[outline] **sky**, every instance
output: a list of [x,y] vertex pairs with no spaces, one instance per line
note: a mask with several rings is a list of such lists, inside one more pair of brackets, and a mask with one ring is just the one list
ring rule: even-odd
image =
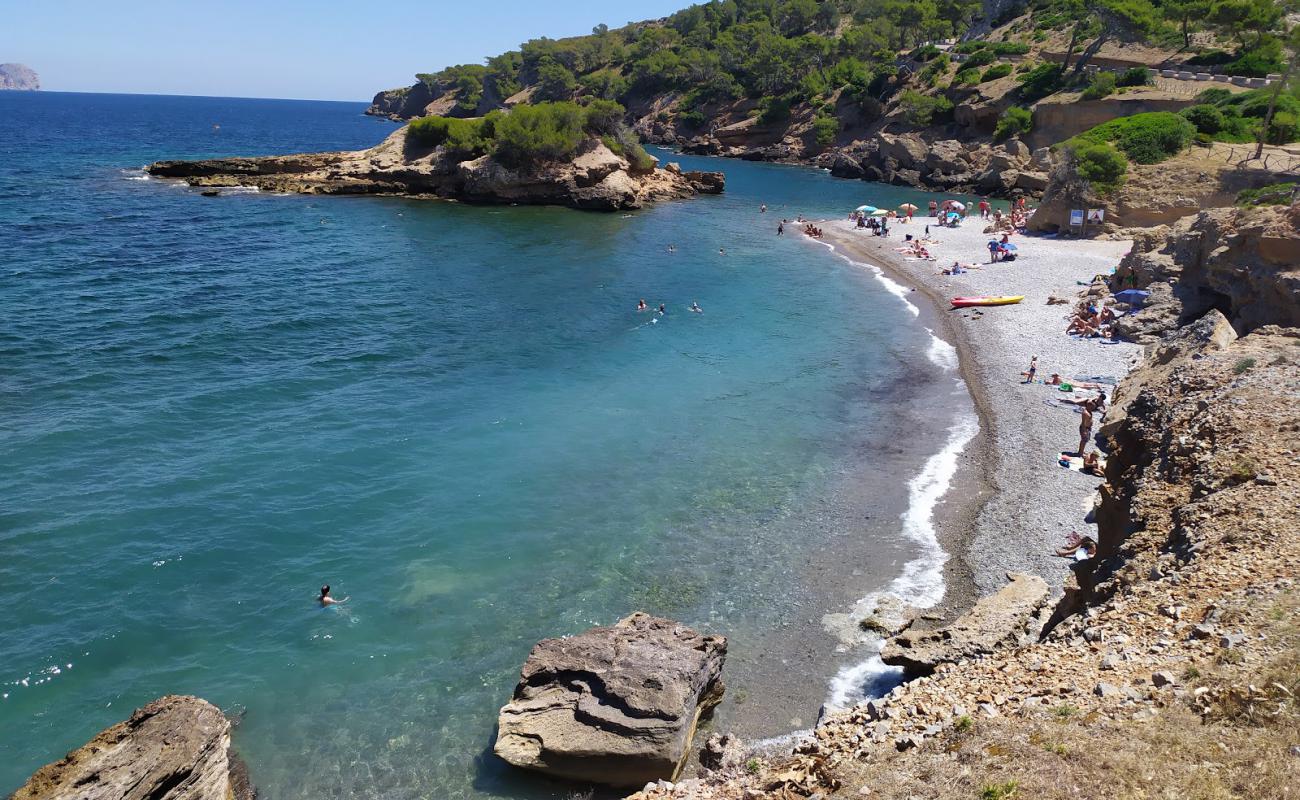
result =
[[601,22],[617,28],[630,21],[659,18],[700,0],[636,0],[630,3],[595,0],[458,0],[361,0],[0,0],[0,62],[22,62],[39,74],[43,89],[54,91],[138,93],[368,101],[379,90],[412,84],[416,72],[434,72],[451,64],[476,63],[541,35],[556,38],[585,34]]

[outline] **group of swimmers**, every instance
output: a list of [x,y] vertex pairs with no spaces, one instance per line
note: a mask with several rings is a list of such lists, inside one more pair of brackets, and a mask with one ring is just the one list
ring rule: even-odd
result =
[[821,228],[813,225],[811,222],[804,225],[803,233],[812,238],[819,239],[823,238],[823,232]]
[[[636,309],[638,313],[649,311],[650,307],[643,298],[638,301]],[[666,304],[660,303],[654,311],[654,316],[659,317],[666,316]],[[703,313],[703,309],[699,305],[697,301],[692,301],[687,310],[693,313]]]

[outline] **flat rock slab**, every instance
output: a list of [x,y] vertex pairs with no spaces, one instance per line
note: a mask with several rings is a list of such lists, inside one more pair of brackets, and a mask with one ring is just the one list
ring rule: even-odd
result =
[[512,701],[501,709],[495,753],[511,764],[565,778],[617,786],[638,786],[661,779],[675,780],[684,763],[699,719],[720,701],[724,690],[721,674],[726,652],[726,637],[703,635],[679,623],[637,612],[611,626],[594,628],[573,637],[543,640],[534,647],[524,665]]
[[928,675],[941,663],[950,663],[990,653],[1002,646],[1016,644],[1048,600],[1048,586],[1042,578],[1025,574],[1008,575],[1010,582],[997,592],[979,600],[973,608],[949,626],[929,631],[908,631],[888,641],[882,651],[881,658],[887,665],[902,666],[910,675]]
[[197,697],[173,696],[162,697],[135,711],[129,719],[106,729],[82,747],[67,754],[64,758],[39,769],[9,800],[239,800],[253,796],[240,767],[232,780],[232,762],[229,752],[231,724],[217,707]]

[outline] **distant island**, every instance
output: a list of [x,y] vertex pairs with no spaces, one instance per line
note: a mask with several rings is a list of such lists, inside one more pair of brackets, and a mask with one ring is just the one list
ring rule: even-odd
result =
[[0,67],[0,90],[34,91],[41,89],[39,78],[36,72],[24,64],[14,63],[2,63]]

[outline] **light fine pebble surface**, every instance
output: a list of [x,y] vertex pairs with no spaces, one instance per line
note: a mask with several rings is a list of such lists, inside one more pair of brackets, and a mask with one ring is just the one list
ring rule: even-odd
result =
[[[1040,575],[1059,593],[1070,562],[1053,554],[1071,532],[1095,536],[1095,527],[1086,522],[1101,479],[1059,466],[1061,452],[1077,450],[1080,418],[1077,408],[1059,403],[1060,399],[1092,397],[1095,390],[1068,394],[1041,382],[1058,372],[1066,381],[1097,376],[1118,381],[1141,357],[1139,345],[1073,337],[1065,333],[1072,311],[1093,275],[1108,274],[1131,245],[1126,241],[1095,241],[1015,235],[1019,258],[1011,263],[989,264],[987,224],[973,215],[958,229],[939,228],[929,217],[892,225],[890,237],[877,237],[845,220],[823,222],[824,241],[850,260],[883,268],[888,275],[929,298],[936,311],[935,332],[955,345],[961,357],[961,369],[981,414],[981,435],[972,446],[982,451],[963,463],[983,465],[984,500],[964,541],[964,558],[979,593],[990,593],[1005,584],[1007,571]],[[1024,295],[1018,305],[958,310],[949,309],[953,296]],[[931,226],[929,251],[937,260],[910,259],[899,252],[908,233],[923,238],[926,224]],[[1026,385],[1022,376],[1034,355],[1038,355],[1038,382]],[[940,274],[956,261],[978,267],[957,277]],[[1048,304],[1048,297],[1068,299],[1068,305]],[[1099,415],[1093,431],[1102,427]]]

